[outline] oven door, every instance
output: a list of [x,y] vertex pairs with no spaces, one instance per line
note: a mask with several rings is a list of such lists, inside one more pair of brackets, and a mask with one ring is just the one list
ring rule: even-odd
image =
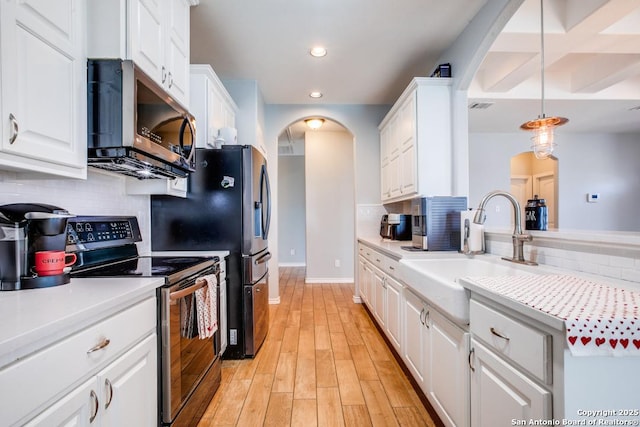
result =
[[[161,413],[163,423],[170,423],[174,421],[179,411],[189,412],[187,401],[193,401],[196,395],[201,390],[195,391],[206,377],[211,377],[212,367],[216,361],[219,343],[218,331],[212,338],[200,339],[198,335],[195,295],[196,290],[202,288],[202,284],[196,284],[196,276],[181,283],[159,289],[160,318],[158,323],[161,329],[160,352],[161,376],[159,389],[160,393]],[[210,389],[213,387],[207,386],[199,389]]]

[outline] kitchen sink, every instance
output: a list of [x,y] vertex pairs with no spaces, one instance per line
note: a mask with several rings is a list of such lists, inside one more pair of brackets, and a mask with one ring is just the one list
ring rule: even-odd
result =
[[401,259],[399,265],[399,275],[402,280],[430,303],[437,307],[457,323],[464,325],[469,324],[469,296],[467,290],[457,282],[461,277],[509,276],[539,274],[543,271],[537,271],[537,267],[526,266],[509,262],[496,258],[481,259],[463,257],[462,255],[458,258]]

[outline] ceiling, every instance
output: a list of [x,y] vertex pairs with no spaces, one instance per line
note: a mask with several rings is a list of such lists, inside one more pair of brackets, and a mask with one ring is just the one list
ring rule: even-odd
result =
[[[640,110],[632,110],[640,105],[640,0],[544,0],[544,12],[545,114],[563,116],[571,120],[557,132],[640,132]],[[497,132],[518,131],[519,124],[536,118],[541,112],[541,63],[540,0],[526,0],[496,39],[476,74],[469,91],[470,105],[477,103],[494,103],[487,109],[470,111],[470,130],[475,131]]]
[[[191,63],[211,63],[221,79],[256,79],[267,104],[392,104],[414,76],[430,76],[440,56],[454,41],[487,0],[348,0],[307,0],[303,1],[261,0],[248,3],[235,0],[202,0],[191,12]],[[640,0],[545,0],[545,114],[567,116],[571,121],[561,129],[571,132],[640,132],[640,111],[631,109],[640,106]],[[479,132],[517,131],[520,124],[541,114],[540,91],[540,4],[538,0],[526,0],[491,46],[469,90],[470,104],[480,103],[491,106],[485,109],[470,109],[469,130]],[[319,43],[329,50],[325,58],[313,58],[307,51]],[[317,89],[325,95],[319,99],[312,99],[307,94]]]

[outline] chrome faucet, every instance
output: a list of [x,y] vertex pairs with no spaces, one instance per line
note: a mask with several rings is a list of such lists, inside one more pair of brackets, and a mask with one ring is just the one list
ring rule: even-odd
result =
[[513,195],[505,191],[497,190],[485,195],[481,201],[473,220],[477,224],[484,224],[486,219],[485,206],[489,200],[496,196],[502,196],[508,199],[512,204],[514,211],[514,229],[512,237],[513,247],[513,253],[511,258],[505,257],[501,259],[517,263],[529,265],[539,265],[535,262],[525,260],[523,247],[524,241],[531,241],[533,236],[523,233],[521,223],[521,215],[519,202]]

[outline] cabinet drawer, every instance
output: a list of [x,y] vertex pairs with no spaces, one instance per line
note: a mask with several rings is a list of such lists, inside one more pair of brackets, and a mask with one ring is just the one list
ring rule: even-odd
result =
[[384,271],[388,274],[393,277],[398,277],[398,268],[399,262],[394,259],[388,257],[384,257],[383,268]]
[[548,384],[552,382],[551,369],[551,347],[552,343],[551,336],[534,328],[475,301],[470,300],[470,329],[473,335],[490,345],[492,349],[516,363],[540,380]]
[[[30,413],[51,402],[70,389],[88,378],[151,332],[155,332],[156,318],[156,298],[149,298],[131,307],[117,313],[87,328],[0,370],[0,390],[11,391],[7,398],[0,399],[0,411],[4,423],[11,425]],[[90,350],[99,346],[105,339],[109,340],[109,344],[92,352]]]

